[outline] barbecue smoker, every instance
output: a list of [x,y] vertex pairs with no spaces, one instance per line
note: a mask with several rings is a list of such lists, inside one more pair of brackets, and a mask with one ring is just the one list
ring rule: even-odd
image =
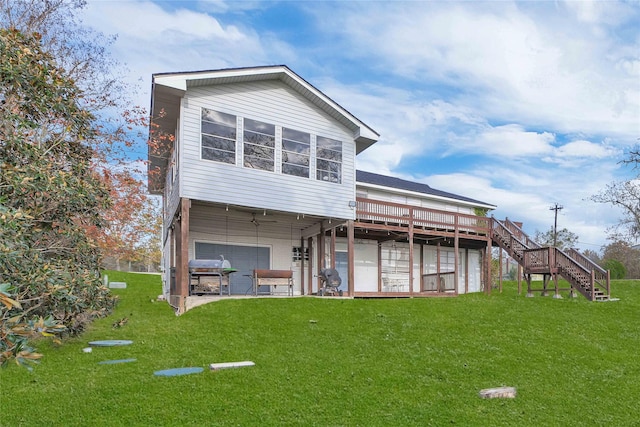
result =
[[227,295],[231,295],[230,274],[238,270],[231,268],[230,262],[221,255],[220,260],[204,259],[190,260],[188,265],[189,269],[190,284],[189,291],[189,295],[210,295],[214,294],[223,295],[223,290],[226,290]]
[[318,290],[318,295],[321,296],[343,296],[343,291],[339,289],[342,281],[337,270],[330,268],[326,269],[321,269],[318,276],[322,282],[322,288]]

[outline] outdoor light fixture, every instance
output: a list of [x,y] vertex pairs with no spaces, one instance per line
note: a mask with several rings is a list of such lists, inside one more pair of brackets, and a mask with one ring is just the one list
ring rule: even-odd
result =
[[356,206],[356,201],[355,201],[352,200],[348,202],[348,206],[351,208],[355,208]]

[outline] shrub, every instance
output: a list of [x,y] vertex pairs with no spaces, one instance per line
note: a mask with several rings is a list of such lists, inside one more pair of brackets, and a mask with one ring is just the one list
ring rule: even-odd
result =
[[613,259],[609,259],[604,261],[604,268],[610,271],[610,275],[611,279],[624,279],[627,272],[625,266],[619,261]]

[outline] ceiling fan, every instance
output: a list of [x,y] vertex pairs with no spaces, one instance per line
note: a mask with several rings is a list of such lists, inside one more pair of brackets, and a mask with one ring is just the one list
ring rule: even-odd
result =
[[252,218],[250,222],[254,224],[256,227],[260,226],[261,223],[275,223],[278,221],[272,220],[264,220],[258,221],[256,217],[256,212],[252,213]]

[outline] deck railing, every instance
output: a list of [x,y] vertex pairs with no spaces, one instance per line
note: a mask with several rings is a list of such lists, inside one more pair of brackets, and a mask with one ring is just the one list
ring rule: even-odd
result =
[[533,273],[541,273],[550,272],[551,268],[555,266],[555,255],[554,248],[550,247],[546,247],[542,248],[536,248],[528,249],[523,251],[523,257],[524,261],[523,266],[526,271]]
[[418,228],[452,232],[456,230],[461,233],[487,235],[490,229],[490,218],[473,215],[414,206],[390,202],[378,201],[365,198],[357,198],[356,211],[356,219],[360,221],[368,221],[406,227],[412,226]]
[[440,273],[431,273],[423,274],[422,277],[423,279],[422,292],[440,292],[455,291],[455,272],[442,272]]

